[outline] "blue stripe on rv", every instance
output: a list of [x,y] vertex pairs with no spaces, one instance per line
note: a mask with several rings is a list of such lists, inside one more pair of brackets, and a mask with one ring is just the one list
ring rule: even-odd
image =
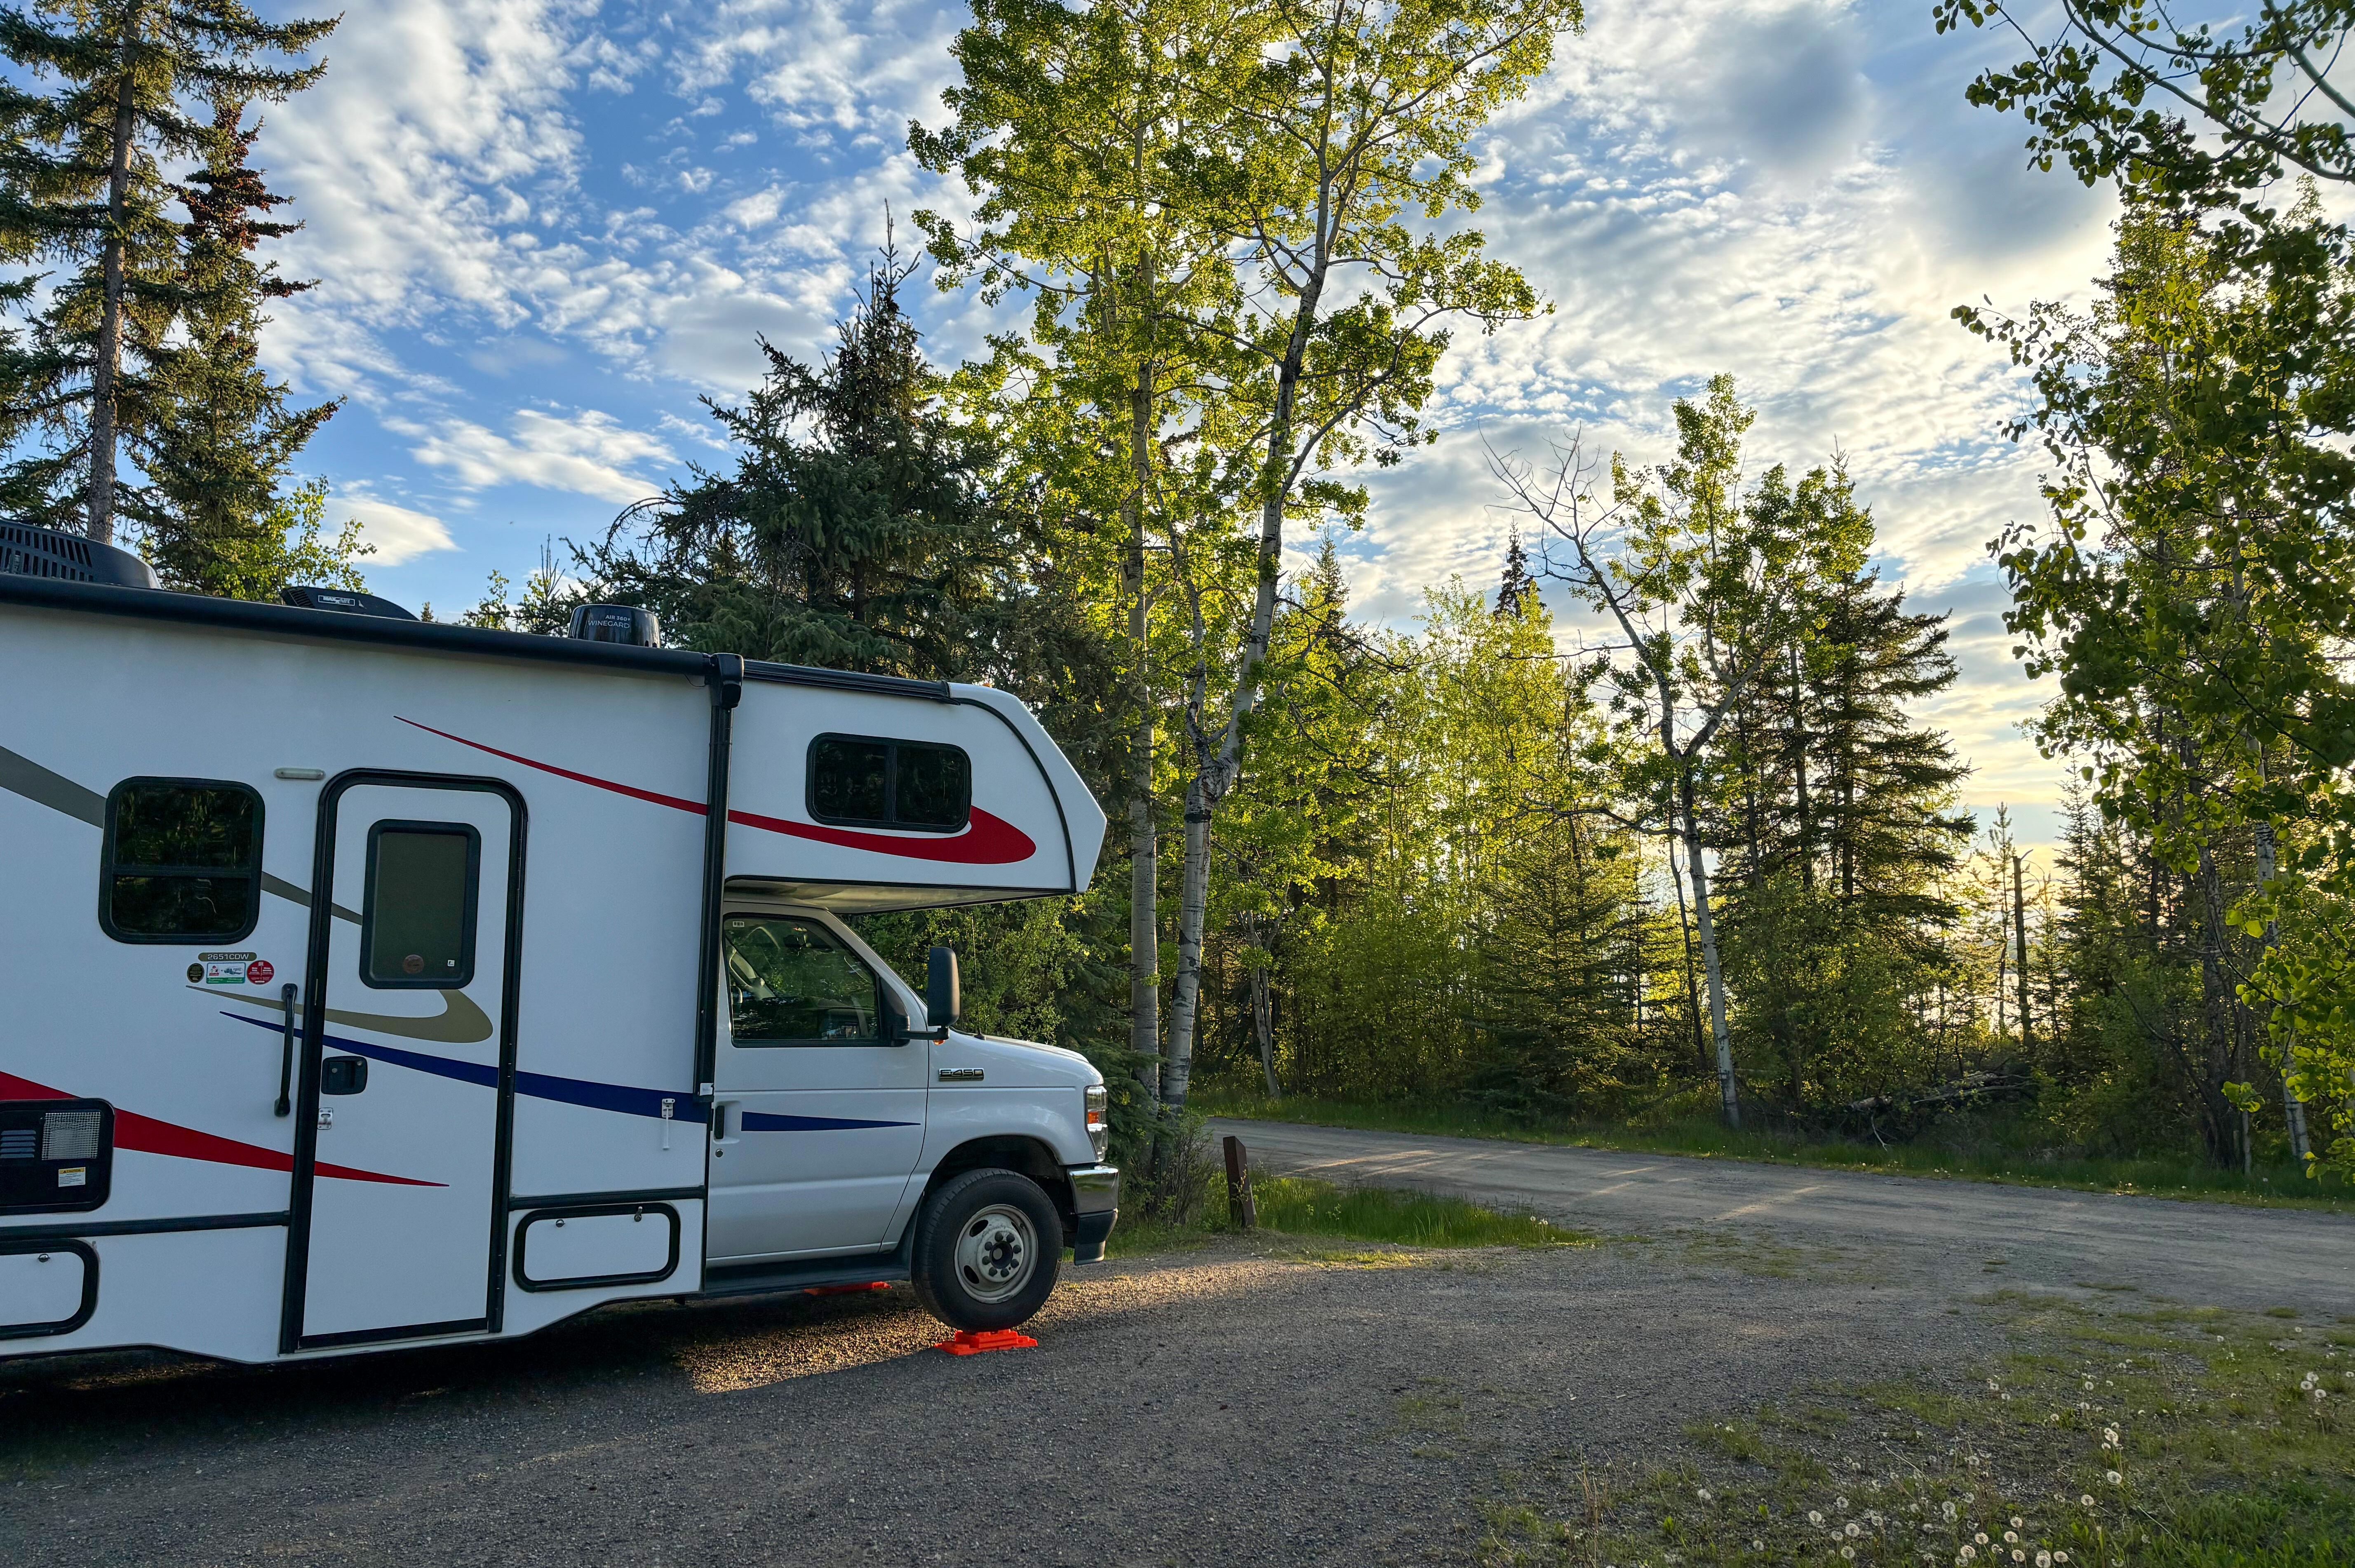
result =
[[[673,1120],[700,1123],[709,1119],[705,1109],[687,1093],[608,1084],[539,1073],[517,1071],[517,1092],[532,1097],[659,1119],[666,1098],[673,1102]],[[486,1087],[496,1087],[498,1071],[495,1066],[459,1061],[401,1048],[324,1034],[324,1044],[382,1062]],[[751,1112],[741,1118],[746,1131],[822,1131],[912,1126],[917,1123]],[[278,1033],[283,1025],[277,1022],[225,1012],[221,1015]]]

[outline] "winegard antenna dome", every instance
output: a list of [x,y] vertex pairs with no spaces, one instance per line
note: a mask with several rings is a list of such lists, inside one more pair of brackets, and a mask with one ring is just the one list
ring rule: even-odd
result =
[[642,608],[611,604],[589,604],[576,607],[571,613],[569,635],[575,639],[650,648],[661,646],[659,617]]
[[62,580],[155,589],[161,585],[149,563],[132,552],[74,534],[35,524],[0,522],[0,572]]

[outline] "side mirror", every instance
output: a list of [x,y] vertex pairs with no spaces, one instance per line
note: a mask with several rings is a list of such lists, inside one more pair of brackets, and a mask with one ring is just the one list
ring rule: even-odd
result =
[[943,1031],[956,1022],[961,1015],[961,994],[958,961],[954,949],[944,946],[934,946],[930,950],[928,963],[927,1008],[928,1022],[934,1030]]

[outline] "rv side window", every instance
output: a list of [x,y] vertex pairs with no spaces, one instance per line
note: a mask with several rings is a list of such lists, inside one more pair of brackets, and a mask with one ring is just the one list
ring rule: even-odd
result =
[[882,1044],[880,980],[872,969],[819,922],[785,916],[731,916],[725,921],[723,930],[732,1043],[739,1047]]
[[956,832],[970,820],[971,763],[965,751],[952,746],[826,734],[814,740],[809,750],[808,808],[815,821],[840,825]]
[[471,982],[474,972],[480,842],[476,830],[465,824],[386,821],[370,827],[363,909],[360,972],[364,983],[378,989],[461,989]]
[[250,935],[258,918],[263,821],[262,802],[254,789],[235,782],[143,778],[123,781],[108,798],[102,858],[101,927],[117,941],[148,943],[227,942]]

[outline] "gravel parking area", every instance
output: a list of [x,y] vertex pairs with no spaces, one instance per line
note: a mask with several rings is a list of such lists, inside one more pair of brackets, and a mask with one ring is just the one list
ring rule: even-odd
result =
[[1391,1255],[1367,1263],[1240,1244],[1090,1271],[1067,1282],[1036,1326],[1039,1348],[958,1360],[923,1349],[940,1332],[901,1290],[863,1297],[640,1308],[597,1314],[523,1342],[258,1371],[123,1355],[0,1366],[0,1559],[59,1563],[725,1564],[876,1562],[975,1564],[1369,1563],[1464,1560],[1499,1473],[1558,1457],[1627,1462],[1667,1452],[1685,1423],[1817,1383],[1908,1370],[1977,1352],[1994,1330],[1934,1273],[1887,1257],[1703,1238],[1540,1252]]
[[255,1370],[127,1354],[0,1364],[0,1561],[76,1564],[828,1564],[859,1561],[970,1564],[1403,1563],[1468,1561],[1482,1532],[1481,1499],[1511,1495],[1522,1477],[1668,1458],[1686,1426],[1827,1386],[1897,1374],[1966,1375],[2003,1338],[1987,1293],[2024,1287],[2114,1300],[2122,1288],[2197,1301],[2354,1311],[2355,1223],[2345,1218],[1561,1150],[1241,1124],[1263,1164],[1515,1200],[1614,1238],[1593,1248],[1414,1254],[1256,1238],[1071,1275],[1035,1325],[1039,1348],[959,1360],[926,1349],[943,1332],[907,1293],[638,1307],[592,1315],[522,1342]]

